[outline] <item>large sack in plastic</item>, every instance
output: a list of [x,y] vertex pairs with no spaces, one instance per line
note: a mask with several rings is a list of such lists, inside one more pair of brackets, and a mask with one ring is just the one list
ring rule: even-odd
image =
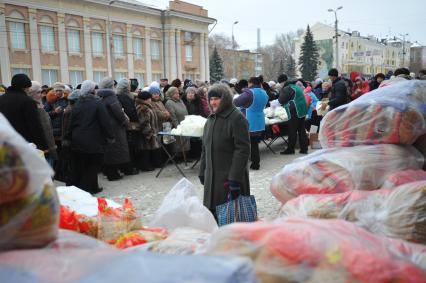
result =
[[394,188],[399,186],[405,184],[418,181],[426,181],[426,171],[420,169],[418,170],[408,169],[410,170],[404,170],[396,171],[392,173],[387,176],[382,188]]
[[407,240],[408,241],[426,244],[426,181],[419,181],[410,183],[391,189],[383,189],[372,191],[353,191],[344,193],[327,195],[303,195],[291,200],[284,205],[280,212],[281,216],[294,216],[325,219],[338,218],[354,222],[358,225],[376,234],[388,237]]
[[59,204],[56,192],[53,187],[51,180],[53,172],[45,160],[41,158],[37,151],[28,144],[12,127],[4,117],[0,113],[0,250],[20,248],[35,248],[43,246],[47,244],[56,238],[59,215]]
[[325,194],[338,193],[356,190],[372,190],[377,189],[382,186],[387,175],[397,170],[418,169],[423,166],[424,158],[414,147],[410,146],[389,145],[381,144],[383,145],[365,146],[367,145],[348,148],[336,148],[320,150],[313,153],[305,157],[299,158],[292,163],[285,166],[282,171],[273,177],[270,189],[272,193],[277,199],[283,203],[301,194]]
[[341,220],[327,220],[292,218],[278,219],[275,223],[260,222],[247,224],[238,223],[226,226],[214,233],[207,249],[207,253],[213,255],[234,255],[251,257],[258,277],[261,282],[372,282],[426,282],[426,271],[425,266],[421,266],[422,261],[417,258],[422,257],[425,252],[424,246],[412,244],[399,240],[389,240],[385,237],[377,236],[349,222]]
[[164,255],[134,251],[128,251],[124,252],[112,247],[108,247],[104,243],[78,233],[68,232],[65,239],[58,239],[57,243],[53,243],[51,248],[30,250],[23,250],[0,253],[0,277],[2,282],[13,283],[55,283],[59,282],[68,283],[82,282],[87,283],[115,283],[119,282],[134,283],[146,282],[155,283],[184,282],[217,283],[253,283],[257,281],[251,264],[248,259],[238,258],[232,258],[226,260],[221,257],[203,256],[186,256]]
[[[426,134],[419,137],[414,144],[414,148],[415,146],[422,154],[425,158],[425,161],[426,159]],[[423,168],[423,170],[426,170],[426,161],[425,162]]]
[[150,224],[151,227],[163,227],[172,230],[179,227],[190,227],[207,232],[214,232],[218,227],[213,215],[206,207],[204,207],[201,201],[198,197],[194,185],[183,177],[169,192],[164,199],[161,205],[155,213],[152,221]]
[[412,145],[419,136],[426,134],[426,82],[417,80],[400,82],[383,88],[377,89],[365,94],[359,98],[350,103],[337,108],[325,115],[321,122],[321,126],[319,134],[319,139],[323,148],[338,147],[340,146],[345,147],[366,144],[399,144]]

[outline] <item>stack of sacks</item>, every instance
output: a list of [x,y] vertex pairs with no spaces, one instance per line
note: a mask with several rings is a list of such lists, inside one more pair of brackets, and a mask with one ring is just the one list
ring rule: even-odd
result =
[[340,194],[322,195],[303,195],[291,200],[285,204],[281,210],[281,216],[294,216],[325,219],[338,218],[353,222],[362,227],[376,234],[393,238],[402,239],[413,242],[426,244],[426,180],[406,184],[390,189],[382,189],[374,191],[354,191]]
[[385,237],[375,235],[349,222],[338,220],[326,220],[295,218],[278,219],[275,223],[260,222],[248,224],[232,224],[218,230],[212,237],[206,249],[208,254],[225,256],[229,255],[250,257],[253,262],[259,282],[425,282],[426,275],[426,246],[414,244],[399,240],[391,240]]
[[59,214],[59,203],[56,192],[51,181],[51,177],[53,173],[50,167],[44,159],[40,157],[37,151],[28,144],[12,127],[3,115],[0,114],[0,250],[19,248],[36,248],[41,247],[49,243],[55,239],[57,235]]
[[302,194],[329,194],[346,192],[354,190],[372,190],[379,189],[383,184],[387,176],[395,171],[411,169],[419,169],[423,166],[424,158],[416,149],[410,146],[404,146],[380,144],[369,146],[367,145],[350,148],[336,148],[317,151],[305,157],[296,159],[293,163],[286,165],[280,173],[273,177],[270,188],[273,195],[284,204],[289,200]]
[[340,146],[347,147],[368,144],[397,144],[410,145],[414,144],[419,137],[426,134],[426,81],[413,80],[401,82],[382,88],[367,93],[350,103],[342,106],[330,112],[323,118],[319,135],[319,139],[323,148]]
[[203,134],[204,126],[207,120],[204,117],[196,115],[187,115],[183,121],[178,125],[176,129],[172,129],[171,134],[177,135],[188,136],[201,137]]

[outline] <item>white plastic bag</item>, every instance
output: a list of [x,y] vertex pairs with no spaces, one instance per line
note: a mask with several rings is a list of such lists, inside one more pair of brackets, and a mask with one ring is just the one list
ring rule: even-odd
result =
[[158,210],[156,212],[150,226],[153,227],[163,227],[172,230],[179,227],[190,227],[207,232],[214,232],[218,227],[214,217],[208,209],[204,207],[201,201],[197,196],[195,186],[185,178],[182,178],[170,191],[166,196]]
[[0,114],[0,250],[20,248],[37,248],[45,245],[54,240],[57,234],[59,218],[59,204],[56,192],[51,181],[51,177],[53,172],[47,163],[32,146],[27,143],[13,128],[4,116]]
[[381,187],[389,174],[399,170],[415,169],[419,169],[423,166],[424,158],[417,149],[411,146],[389,145],[382,144],[370,146],[365,145],[355,147],[326,149],[317,151],[305,157],[296,159],[293,163],[286,165],[280,173],[273,177],[270,188],[272,193],[277,199],[283,203],[301,194],[325,194],[340,193],[355,190],[373,190]]

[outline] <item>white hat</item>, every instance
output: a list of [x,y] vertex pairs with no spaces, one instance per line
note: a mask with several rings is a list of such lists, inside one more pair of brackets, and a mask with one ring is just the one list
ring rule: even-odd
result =
[[276,84],[276,82],[275,82],[271,80],[271,81],[268,82],[268,84],[271,88],[275,86]]
[[238,83],[238,79],[237,78],[233,78],[229,81],[231,82],[229,83],[234,85]]

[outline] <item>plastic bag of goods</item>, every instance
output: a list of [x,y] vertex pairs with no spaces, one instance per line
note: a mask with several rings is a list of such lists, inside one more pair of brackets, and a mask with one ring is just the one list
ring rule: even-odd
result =
[[299,158],[292,163],[285,166],[280,173],[273,177],[270,189],[272,193],[277,199],[283,203],[301,194],[325,194],[340,193],[355,190],[372,190],[380,188],[383,184],[387,175],[397,170],[418,169],[423,166],[424,158],[414,147],[410,146],[391,145],[381,144],[382,145],[361,146],[346,148],[336,148],[320,150],[313,153],[305,157]]
[[278,220],[274,223],[260,222],[248,224],[235,224],[224,227],[213,234],[207,249],[207,254],[227,256],[233,255],[250,257],[253,261],[258,278],[260,282],[392,282],[426,282],[426,275],[425,266],[419,266],[423,262],[414,260],[413,251],[421,255],[425,252],[424,247],[399,240],[390,240],[384,237],[375,235],[349,222],[341,220],[326,220],[295,218],[284,218]]
[[382,188],[389,188],[394,189],[394,188],[399,186],[405,184],[418,181],[426,181],[426,171],[419,169],[420,170],[415,170],[409,169],[411,170],[399,170],[392,173],[387,176]]
[[73,231],[97,238],[98,232],[98,222],[96,217],[90,217],[86,215],[78,213],[72,210],[68,206],[60,205],[60,217],[59,228]]
[[339,107],[328,113],[322,120],[319,135],[319,139],[323,148],[336,147],[341,146],[345,147],[366,144],[400,144],[411,145],[422,135],[426,134],[426,82],[417,80],[403,82],[386,87],[377,89],[365,94],[359,98],[350,103]]
[[41,158],[36,149],[32,148],[12,127],[6,119],[0,113],[0,250],[20,248],[35,248],[43,246],[54,240],[57,234],[59,215],[59,205],[58,198],[51,181],[51,177],[53,172],[45,160]]
[[[415,147],[422,153],[426,160],[426,157],[426,134],[418,138],[414,144],[414,148]],[[426,161],[425,162],[423,168],[423,170],[426,170]]]
[[207,120],[207,119],[201,116],[197,115],[187,115],[184,119],[177,127],[177,128],[172,130],[171,133],[174,134],[179,135],[190,136],[201,137],[203,134],[204,126]]
[[200,199],[198,198],[195,186],[185,178],[182,178],[170,191],[166,196],[157,211],[155,212],[154,217],[149,226],[154,227],[164,227],[171,231],[172,230],[179,227],[190,227],[210,233],[216,230],[218,227],[213,215],[202,203]]
[[184,256],[164,255],[134,251],[121,251],[98,240],[76,233],[69,231],[63,236],[61,232],[58,238],[49,248],[11,251],[0,253],[0,276],[2,282],[15,283],[31,283],[35,282],[54,283],[60,282],[67,283],[83,282],[88,283],[114,283],[118,282],[135,283],[143,282],[158,283],[182,282],[225,283],[255,283],[256,279],[250,260],[237,258],[226,260],[220,257],[198,256]]
[[168,231],[162,228],[141,228],[141,229],[129,232],[120,236],[120,237],[115,240],[108,241],[108,243],[120,249],[126,249],[128,248],[146,244],[152,242],[160,241],[165,240],[168,236]]

